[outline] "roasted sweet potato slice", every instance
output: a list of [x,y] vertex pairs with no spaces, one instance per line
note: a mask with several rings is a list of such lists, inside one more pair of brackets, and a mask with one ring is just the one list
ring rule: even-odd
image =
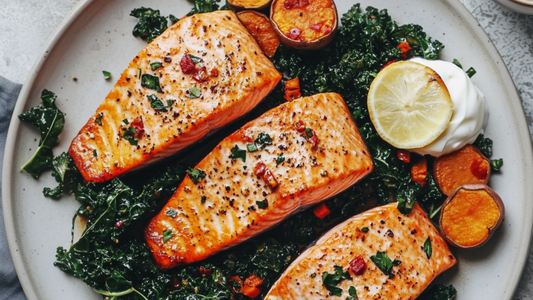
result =
[[439,222],[442,235],[449,243],[457,247],[464,248],[471,248],[480,246],[487,242],[502,221],[504,216],[504,206],[502,200],[494,191],[484,184],[477,184],[473,185],[465,185],[458,188],[455,191],[445,202],[442,209]]
[[438,186],[443,193],[449,196],[457,187],[467,184],[485,184],[488,182],[490,175],[490,163],[489,159],[482,155],[480,151],[473,145],[467,145],[459,150],[440,157],[435,160],[434,167],[434,178]]
[[262,10],[268,7],[272,0],[228,0],[229,5],[235,9],[238,10],[245,9]]
[[249,10],[245,10],[247,11],[242,11],[236,14],[241,22],[248,30],[257,42],[267,57],[273,57],[280,43],[279,39],[276,34],[272,26],[268,17],[263,14]]
[[338,14],[333,0],[274,0],[271,7],[270,18],[275,31],[283,44],[293,48],[314,50],[323,47],[332,41],[338,27]]

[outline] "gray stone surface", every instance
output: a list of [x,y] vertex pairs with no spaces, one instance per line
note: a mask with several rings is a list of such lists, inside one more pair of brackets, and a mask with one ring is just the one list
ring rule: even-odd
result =
[[[64,17],[80,0],[0,0],[0,75],[13,81],[23,83],[28,75],[32,67],[54,32],[60,25]],[[491,39],[502,56],[504,61],[510,72],[522,100],[529,126],[530,132],[533,132],[533,16],[523,15],[509,11],[488,0],[460,0],[480,23]],[[530,253],[528,261],[517,291],[513,300],[533,299],[533,253]]]

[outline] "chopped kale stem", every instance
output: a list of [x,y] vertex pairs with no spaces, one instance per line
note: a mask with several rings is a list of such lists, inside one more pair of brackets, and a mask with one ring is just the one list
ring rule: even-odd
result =
[[[376,200],[381,204],[402,199],[406,214],[416,201],[435,215],[446,197],[438,189],[429,169],[427,183],[424,187],[410,179],[410,164],[397,159],[397,150],[381,139],[370,122],[366,105],[366,96],[371,82],[382,67],[389,62],[402,59],[402,52],[396,47],[403,42],[408,42],[411,48],[406,57],[422,56],[428,59],[435,59],[444,46],[439,42],[428,37],[418,25],[398,25],[392,20],[387,11],[369,7],[364,12],[355,4],[342,18],[342,26],[333,42],[321,50],[306,52],[281,46],[272,61],[279,71],[285,74],[284,80],[298,76],[303,96],[332,91],[340,93],[346,101],[375,162],[375,171],[361,181],[326,202],[331,212],[325,219],[318,219],[311,210],[301,212],[283,221],[276,230],[271,230],[250,240],[195,264],[180,266],[164,272],[157,268],[142,238],[142,231],[151,217],[161,209],[161,205],[170,197],[186,174],[196,181],[202,180],[205,172],[194,168],[194,160],[184,159],[187,163],[161,173],[128,180],[128,176],[102,184],[78,184],[74,194],[81,205],[76,214],[87,218],[88,229],[81,239],[68,249],[58,247],[55,265],[64,271],[80,279],[105,297],[127,299],[228,299],[243,300],[248,298],[239,292],[231,276],[238,276],[243,280],[253,274],[263,279],[260,297],[264,297],[272,284],[292,261],[312,242],[332,226],[354,215],[360,206],[368,200]],[[253,111],[242,122],[253,119],[263,112],[284,102],[282,83]],[[246,151],[255,152],[271,144],[271,138],[265,134],[246,146],[246,150],[235,147],[231,158],[245,160]],[[455,295],[455,288],[437,285],[420,299],[452,299]],[[349,276],[337,269],[324,276],[325,284],[333,294],[338,294],[336,284]],[[191,14],[221,9],[219,0],[195,0]],[[391,277],[399,261],[390,259],[385,253],[376,253],[375,260]],[[131,12],[138,18],[159,18],[159,11],[143,8]],[[481,136],[478,140],[483,153],[492,154],[492,141]],[[159,83],[147,76],[143,81],[147,87],[158,90]],[[138,33],[152,39],[156,37],[147,30]],[[255,202],[260,209],[268,207],[268,202]],[[426,243],[426,254],[430,257],[430,242]],[[189,91],[191,97],[201,97],[195,91]],[[167,215],[176,217],[176,211],[166,211]],[[200,270],[209,270],[210,276]],[[495,168],[502,164],[495,161]],[[169,242],[172,234],[167,232]],[[358,295],[350,293],[353,299]],[[198,153],[188,153],[193,157]]]

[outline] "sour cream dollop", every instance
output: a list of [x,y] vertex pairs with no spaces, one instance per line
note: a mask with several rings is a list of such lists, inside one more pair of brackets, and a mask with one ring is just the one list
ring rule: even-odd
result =
[[483,132],[487,124],[489,113],[488,106],[484,96],[464,71],[451,62],[436,60],[427,60],[420,58],[414,58],[410,60],[422,64],[434,70],[443,80],[448,90],[454,105],[452,118],[448,127],[437,139],[428,145],[423,147],[409,150],[425,156],[427,154],[437,157],[452,152],[461,148],[467,144],[473,143],[479,134]]

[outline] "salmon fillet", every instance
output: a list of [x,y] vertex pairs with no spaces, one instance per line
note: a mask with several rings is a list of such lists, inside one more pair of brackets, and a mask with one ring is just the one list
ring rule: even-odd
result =
[[[194,169],[203,172],[205,178],[186,177],[164,208],[145,228],[145,238],[158,266],[164,269],[201,260],[217,252],[235,245],[270,228],[296,211],[317,203],[342,191],[369,173],[373,168],[372,160],[355,124],[341,96],[332,92],[302,98],[280,105],[247,124],[223,140]],[[271,139],[271,144],[261,148],[262,141],[266,139],[266,133]],[[307,131],[312,132],[314,137],[307,136]]]
[[[385,299],[389,300],[414,299],[440,274],[455,264],[456,260],[432,223],[417,203],[408,217],[398,212],[396,202],[364,212],[349,219],[330,230],[317,241],[315,245],[303,252],[287,269],[273,286],[267,295],[265,300],[294,299],[326,299],[330,293],[324,284],[323,273],[334,274],[336,265],[348,272],[351,278],[343,280],[333,287],[342,289],[342,295],[337,299],[348,299],[350,287],[354,286],[358,299]],[[392,267],[391,274],[385,274],[369,257],[377,255],[378,251],[384,252],[391,261],[398,260],[400,264]],[[424,250],[424,242],[430,238],[432,253],[429,260]],[[358,267],[352,269],[349,263],[353,260]],[[367,266],[360,270],[361,262]]]
[[86,181],[102,182],[175,153],[251,110],[270,92],[281,79],[281,75],[262,51],[247,30],[243,27],[234,13],[230,11],[217,11],[184,18],[172,26],[154,40],[133,59],[104,101],[71,143],[69,152]]

